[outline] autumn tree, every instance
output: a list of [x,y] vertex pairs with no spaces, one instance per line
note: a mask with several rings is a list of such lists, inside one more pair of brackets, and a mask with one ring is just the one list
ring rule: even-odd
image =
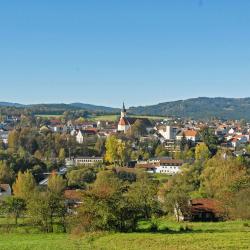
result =
[[208,197],[215,198],[226,198],[226,196],[238,191],[246,185],[249,181],[249,177],[247,173],[247,169],[239,162],[235,159],[231,157],[225,158],[219,153],[215,157],[211,158],[205,165],[205,166],[201,176],[201,189]]
[[209,159],[210,155],[211,155],[209,149],[206,145],[207,144],[201,143],[197,145],[196,144],[195,151],[195,158],[197,161],[201,161],[203,162]]
[[62,192],[65,188],[66,186],[66,182],[61,175],[55,174],[57,173],[53,173],[49,176],[48,181],[48,190],[53,193],[58,195],[62,193]]
[[27,170],[27,171],[23,173],[19,171],[17,176],[16,181],[13,185],[13,192],[16,197],[23,199],[26,201],[28,200],[31,195],[34,191],[36,186],[36,183],[34,178],[30,171]]

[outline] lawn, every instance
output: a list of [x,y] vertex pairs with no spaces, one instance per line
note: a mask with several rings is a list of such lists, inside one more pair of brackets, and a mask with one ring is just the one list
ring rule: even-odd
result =
[[[69,249],[89,249],[93,250],[97,249],[110,250],[128,250],[137,249],[135,250],[156,249],[214,249],[250,249],[250,222],[237,221],[233,222],[205,223],[181,223],[179,224],[173,221],[162,219],[158,221],[160,232],[156,233],[145,232],[129,233],[91,233],[79,236],[76,236],[68,234],[59,234],[25,233],[0,233],[0,250],[14,250],[33,249],[37,250],[56,249],[60,250]],[[187,226],[193,230],[186,232],[180,232],[179,227]],[[149,224],[148,222],[142,222],[139,227],[146,230]],[[169,232],[164,231],[168,226]]]
[[[92,118],[89,118],[96,121],[117,121],[119,119],[120,115],[103,115],[101,116],[96,116]],[[166,117],[154,116],[150,116],[130,115],[128,113],[128,117],[144,118],[148,118],[150,120],[162,120]]]

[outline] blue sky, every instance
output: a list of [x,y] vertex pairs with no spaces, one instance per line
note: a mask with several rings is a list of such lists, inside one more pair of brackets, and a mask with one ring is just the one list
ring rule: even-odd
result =
[[124,99],[128,106],[152,104],[167,101],[202,96],[244,97],[250,95],[250,0],[244,0],[59,0],[43,0],[39,1],[29,0],[0,0],[0,100],[27,103],[81,102],[106,105],[119,107]]

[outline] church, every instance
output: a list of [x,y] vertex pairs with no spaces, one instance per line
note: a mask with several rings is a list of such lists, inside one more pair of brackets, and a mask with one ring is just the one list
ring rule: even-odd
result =
[[145,126],[147,129],[147,130],[152,128],[152,125],[148,118],[144,118],[128,117],[127,115],[127,111],[123,102],[123,106],[121,110],[121,115],[118,124],[117,130],[118,132],[122,132],[126,133],[137,120],[138,120],[142,121]]

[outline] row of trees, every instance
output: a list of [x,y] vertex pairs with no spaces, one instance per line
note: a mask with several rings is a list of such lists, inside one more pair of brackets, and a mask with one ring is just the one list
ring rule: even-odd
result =
[[47,232],[53,232],[54,224],[60,225],[63,229],[63,231],[66,231],[66,223],[67,209],[63,195],[63,192],[66,184],[64,179],[60,176],[54,174],[50,176],[47,187],[43,189],[39,188],[36,184],[35,180],[32,174],[28,171],[23,173],[19,172],[16,181],[13,186],[13,196],[7,198],[0,202],[0,212],[5,215],[14,218],[17,225],[19,218],[24,215],[32,225],[40,227],[42,231]]

